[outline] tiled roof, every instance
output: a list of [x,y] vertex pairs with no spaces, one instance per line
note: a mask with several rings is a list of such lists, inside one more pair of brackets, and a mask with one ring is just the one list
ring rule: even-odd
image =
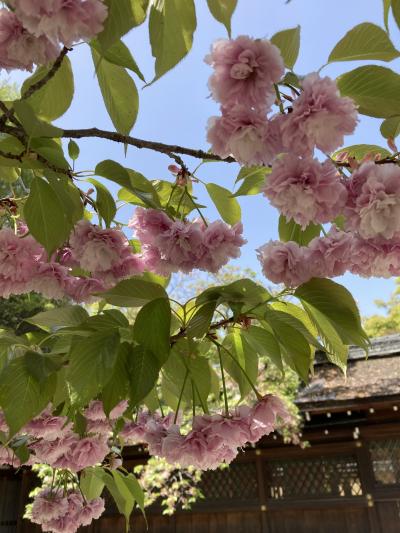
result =
[[322,354],[317,359],[314,377],[307,386],[300,390],[296,402],[302,409],[321,407],[325,404],[332,406],[336,402],[341,404],[347,401],[400,395],[400,334],[377,338],[372,340],[369,354],[367,360],[364,353],[360,348],[350,347],[347,373],[347,377],[336,367],[330,364]]

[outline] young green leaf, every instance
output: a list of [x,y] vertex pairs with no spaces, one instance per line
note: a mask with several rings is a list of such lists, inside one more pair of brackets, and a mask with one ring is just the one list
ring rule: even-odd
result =
[[400,53],[396,50],[387,33],[380,27],[372,23],[366,22],[358,25],[351,29],[336,45],[330,54],[328,62],[363,60],[373,60],[390,61],[400,56]]
[[400,115],[385,119],[382,123],[380,127],[380,131],[383,137],[387,138],[391,138],[393,139],[397,137],[400,133]]
[[290,69],[293,69],[298,57],[300,46],[300,26],[289,29],[284,30],[277,33],[271,37],[271,42],[280,49],[284,62],[285,66]]
[[229,37],[231,37],[231,19],[237,5],[237,0],[206,0],[210,11],[214,18],[225,26]]
[[347,157],[354,158],[358,161],[360,161],[367,155],[374,157],[379,155],[381,159],[392,156],[389,150],[385,148],[381,147],[377,145],[364,144],[360,144],[341,148],[332,154],[332,158],[335,160],[340,160],[344,153]]
[[24,216],[29,229],[32,235],[39,243],[43,245],[49,255],[66,240],[70,233],[72,226],[68,221],[64,208],[57,195],[49,184],[41,178],[34,178],[31,184],[30,190],[30,194],[24,206]]
[[227,223],[233,225],[241,220],[241,209],[239,204],[236,199],[232,197],[232,193],[227,189],[216,184],[208,183],[206,187],[209,194],[223,220]]
[[96,206],[98,210],[99,215],[103,218],[108,228],[115,217],[117,210],[116,205],[112,195],[104,185],[98,181],[92,178],[87,180],[94,185],[96,189],[97,194],[96,199]]
[[280,215],[279,220],[279,224],[278,228],[279,234],[279,238],[284,242],[293,241],[299,244],[300,246],[304,246],[308,245],[311,240],[320,235],[322,226],[318,224],[311,223],[303,230],[301,226],[292,220],[288,221],[284,215]]
[[185,57],[192,47],[193,35],[197,25],[195,7],[193,0],[155,0],[151,3],[149,22],[149,29],[152,54],[155,59],[155,76],[154,81],[171,69]]
[[147,349],[143,346],[137,346],[132,348],[129,360],[129,392],[131,405],[134,406],[138,404],[148,395],[155,385],[157,381],[161,365],[160,361],[151,350]]
[[137,277],[134,277],[129,279],[120,281],[114,288],[101,294],[102,298],[106,300],[110,304],[121,307],[141,307],[152,300],[160,298],[167,298],[167,295],[163,287],[155,283],[147,281]]
[[209,330],[213,316],[215,312],[216,305],[216,301],[210,301],[198,308],[189,321],[187,325],[186,332],[189,337],[196,338],[200,338],[204,336]]
[[158,298],[147,303],[139,312],[134,323],[133,332],[135,340],[146,349],[152,352],[161,364],[167,360],[170,348],[170,338],[171,310],[169,300],[165,298]]
[[32,137],[61,137],[63,133],[63,130],[52,125],[38,118],[30,105],[25,101],[15,101],[14,106],[18,118],[27,134]]
[[78,305],[67,305],[69,306],[58,307],[41,312],[29,318],[25,319],[25,321],[35,325],[43,329],[48,330],[61,327],[73,327],[82,324],[89,316],[86,310],[82,307]]
[[278,342],[272,333],[258,326],[251,326],[248,328],[243,330],[242,334],[248,343],[259,356],[267,356],[279,370],[283,371],[283,366],[280,347]]
[[103,388],[101,396],[105,413],[108,416],[110,412],[120,401],[125,399],[127,396],[129,385],[129,362],[132,350],[132,345],[125,342],[122,342],[118,350],[117,357],[109,380]]
[[86,499],[90,501],[101,496],[105,485],[103,480],[96,475],[94,467],[90,467],[85,469],[80,473],[79,485],[82,492]]
[[95,67],[100,88],[106,108],[114,126],[118,132],[125,135],[129,134],[136,120],[139,107],[139,98],[137,89],[133,80],[128,74],[124,68],[109,62],[100,56],[96,50],[92,49],[92,54]]
[[[34,93],[26,101],[33,109],[36,115],[43,120],[48,121],[52,121],[62,116],[70,108],[74,94],[74,79],[70,60],[65,56],[60,67],[52,78],[40,89]],[[23,83],[20,95],[24,96],[30,86],[43,79],[47,74],[50,67],[41,66],[37,68],[34,74]]]
[[250,380],[255,384],[258,374],[258,358],[257,353],[251,345],[247,341],[241,330],[233,329],[233,331],[226,336],[223,342],[223,348],[221,348],[221,355],[224,367],[234,381],[238,384],[242,399],[251,391],[251,386],[245,374],[246,373]]
[[143,75],[139,68],[130,51],[128,47],[121,41],[116,42],[104,51],[99,41],[96,39],[90,42],[90,46],[95,49],[97,53],[101,55],[102,58],[113,64],[130,70],[136,74],[144,83],[145,81]]
[[149,0],[104,0],[108,10],[108,16],[105,22],[103,31],[97,37],[103,49],[107,50],[123,36],[133,28],[143,23],[146,17]]
[[70,158],[74,161],[78,159],[80,152],[80,150],[78,144],[73,140],[71,138],[68,144],[68,151]]

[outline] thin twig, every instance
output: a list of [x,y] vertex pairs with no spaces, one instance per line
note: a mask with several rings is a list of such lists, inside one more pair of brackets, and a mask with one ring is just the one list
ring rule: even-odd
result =
[[69,138],[84,138],[93,137],[107,139],[112,141],[130,145],[140,149],[148,149],[165,154],[174,159],[182,166],[182,161],[177,159],[176,153],[189,156],[199,159],[221,161],[229,163],[233,163],[237,161],[232,157],[222,158],[220,156],[201,150],[193,149],[176,145],[172,145],[159,142],[140,139],[125,135],[115,132],[103,130],[95,128],[86,129],[64,130],[62,137]]

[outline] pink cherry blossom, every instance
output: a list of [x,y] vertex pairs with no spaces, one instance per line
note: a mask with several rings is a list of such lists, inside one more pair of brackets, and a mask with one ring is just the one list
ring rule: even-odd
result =
[[64,298],[70,282],[70,277],[67,268],[57,263],[48,263],[42,262],[37,265],[37,271],[30,284],[30,289],[39,293],[40,293],[47,298],[54,299],[60,299]]
[[313,276],[310,273],[308,262],[309,250],[307,247],[301,247],[296,243],[292,241],[286,242],[274,241],[270,241],[257,250],[257,257],[261,264],[264,275],[270,280],[275,283],[283,283],[287,286],[294,287],[306,282]]
[[65,515],[68,511],[68,500],[65,498],[61,489],[51,491],[50,489],[45,489],[36,495],[32,506],[31,517],[32,522],[39,524],[43,524],[52,520],[57,519]]
[[49,441],[53,441],[55,440],[71,434],[72,423],[68,422],[68,418],[64,416],[54,416],[47,410],[39,416],[33,419],[25,425],[21,432],[26,433],[36,438],[43,439]]
[[90,302],[92,299],[94,294],[103,292],[105,289],[104,283],[96,278],[76,277],[71,277],[67,285],[66,290],[66,294],[72,299],[76,302]]
[[197,266],[199,269],[215,273],[232,258],[238,258],[241,254],[240,249],[247,241],[242,237],[243,227],[241,223],[230,226],[220,220],[210,223],[207,228],[203,230],[203,244],[205,251]]
[[0,9],[0,67],[8,70],[19,69],[33,71],[33,64],[42,65],[46,65],[57,58],[59,51],[59,47],[50,41],[47,36],[43,35],[36,37],[26,29],[14,12],[6,9]]
[[147,209],[139,207],[135,209],[134,217],[129,222],[129,227],[134,230],[135,234],[142,244],[149,245],[153,245],[156,241],[158,236],[167,232],[171,227],[173,223],[173,220],[169,218],[164,211],[153,209]]
[[7,433],[8,433],[9,429],[9,427],[6,421],[4,413],[1,409],[0,412],[0,432]]
[[327,77],[321,78],[315,72],[305,77],[302,83],[303,92],[293,104],[293,111],[286,115],[281,127],[283,143],[288,151],[301,155],[312,154],[315,146],[324,152],[332,152],[344,143],[344,135],[352,134],[357,124],[357,112],[353,101],[349,98],[340,96],[335,81]]
[[49,466],[56,467],[62,463],[64,465],[68,464],[65,458],[72,448],[75,446],[79,439],[76,434],[71,433],[71,434],[50,441],[42,439],[29,445],[29,449],[34,452],[36,458],[36,462],[41,463],[48,464]]
[[292,419],[283,403],[278,397],[271,395],[266,395],[253,406],[249,414],[250,426],[250,430],[252,434],[252,438],[248,442],[257,442],[261,437],[270,433],[275,430],[277,417],[281,418],[283,421],[288,422]]
[[352,231],[357,231],[365,239],[377,238],[388,239],[396,239],[400,237],[400,170],[395,164],[378,165],[372,162],[365,162],[353,174],[347,185],[349,193],[348,203],[345,210],[346,222],[346,228]]
[[318,160],[308,156],[301,159],[292,154],[287,154],[274,162],[271,173],[266,177],[266,184],[263,190],[265,195],[278,210],[289,220],[293,220],[304,228],[311,223],[325,223],[330,221],[340,214],[346,202],[347,196],[346,188],[341,181],[340,176],[332,163],[328,160],[321,164]]
[[103,24],[107,16],[107,9],[104,3],[100,0],[68,0],[67,2],[62,0],[11,0],[11,4],[15,7],[15,11],[25,27],[32,33],[38,36],[45,35],[56,43],[59,41],[69,47],[75,42],[83,40],[88,41],[97,35],[103,28]]
[[269,122],[265,115],[256,110],[245,107],[240,104],[232,108],[222,107],[222,116],[209,118],[207,139],[211,146],[211,151],[222,158],[226,158],[232,156],[241,164],[247,166],[269,164],[272,160],[271,155],[274,156],[271,143],[271,135],[269,135]]
[[99,497],[90,501],[85,505],[83,507],[79,514],[79,521],[81,526],[86,526],[90,525],[93,520],[98,518],[102,515],[105,510],[105,503],[104,499]]
[[312,277],[335,277],[344,274],[349,268],[351,257],[352,237],[349,233],[338,230],[333,226],[326,236],[314,238],[308,245],[309,253],[308,264]]
[[103,404],[100,400],[92,400],[84,411],[83,413],[85,417],[86,418],[91,421],[106,421],[106,416],[104,411]]
[[102,462],[107,454],[109,453],[109,448],[106,441],[101,437],[87,437],[78,440],[71,448],[57,463],[59,468],[68,468],[74,471],[79,471],[89,466],[92,466]]
[[210,77],[209,86],[214,99],[231,108],[235,103],[240,103],[248,107],[269,108],[275,99],[273,84],[278,82],[284,74],[284,64],[279,49],[267,40],[255,39],[245,36],[240,36],[234,40],[220,40],[215,42],[212,47],[211,52],[205,59],[214,69],[214,74]]
[[38,263],[42,258],[44,251],[42,247],[36,243],[32,237],[28,236],[23,238],[16,236],[12,230],[7,228],[0,229],[0,296],[7,297],[11,294],[18,294],[30,291],[30,284],[37,271]]
[[122,416],[127,409],[129,404],[127,400],[122,400],[111,410],[109,414],[109,418],[112,420],[116,420]]

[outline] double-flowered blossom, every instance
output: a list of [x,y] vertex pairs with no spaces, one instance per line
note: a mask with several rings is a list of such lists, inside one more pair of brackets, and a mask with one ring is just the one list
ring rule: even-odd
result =
[[61,42],[69,48],[74,43],[83,40],[88,41],[97,35],[103,28],[103,24],[107,16],[107,9],[105,4],[100,0],[10,0],[10,5],[15,9],[15,13],[24,27],[34,35],[38,37],[45,35],[55,43]]
[[242,237],[242,227],[240,223],[230,226],[221,221],[216,221],[207,226],[200,219],[190,222],[170,219],[165,212],[152,209],[137,208],[133,217],[129,224],[142,244],[142,254],[146,269],[164,275],[179,271],[188,273],[195,269],[216,272],[232,258],[240,257],[240,247],[246,242]]
[[214,43],[210,53],[205,60],[214,68],[214,72],[209,81],[209,87],[215,100],[230,108],[236,104],[240,104],[249,108],[268,109],[275,99],[275,94],[273,84],[278,82],[284,74],[284,64],[279,49],[268,40],[252,39],[247,36],[240,36],[233,40],[219,40]]
[[57,58],[59,51],[59,47],[47,38],[46,34],[38,37],[29,32],[23,25],[21,21],[14,12],[4,8],[0,10],[0,67],[8,70],[18,69],[32,71],[34,64],[43,65],[47,64],[53,61]]
[[96,498],[86,502],[77,490],[71,490],[64,492],[61,488],[57,489],[47,489],[47,488],[35,495],[30,515],[31,522],[41,525],[43,531],[55,533],[75,533],[79,527],[90,525],[93,520],[99,518],[105,510],[105,503],[102,497]]
[[121,437],[128,443],[148,443],[149,453],[164,457],[169,463],[177,463],[182,467],[192,466],[204,470],[217,468],[222,462],[229,463],[238,455],[238,449],[249,443],[255,443],[263,436],[268,434],[275,430],[279,418],[288,422],[290,417],[282,401],[277,397],[270,395],[266,395],[253,406],[239,406],[231,416],[224,416],[220,414],[196,416],[193,421],[192,429],[186,435],[182,434],[179,425],[174,424],[171,416],[164,418],[146,413],[141,414],[136,422],[128,422],[120,433]]
[[303,91],[293,104],[292,112],[286,115],[281,127],[282,141],[287,151],[300,155],[312,154],[315,147],[324,152],[332,152],[343,144],[345,135],[352,134],[357,124],[357,110],[353,100],[347,97],[341,97],[337,88],[335,81],[327,77],[322,78],[315,72],[305,77],[301,84]]
[[342,212],[347,198],[347,192],[334,165],[328,160],[322,163],[310,156],[300,158],[292,154],[286,154],[274,162],[271,173],[266,177],[266,184],[263,191],[270,201],[288,220],[292,219],[304,228],[312,222],[317,223],[325,223],[331,221]]
[[348,191],[348,201],[344,213],[346,217],[346,228],[354,232],[358,232],[363,239],[375,239],[388,240],[400,238],[400,168],[394,164],[379,165],[372,162],[366,162],[353,172],[352,176],[347,185]]

